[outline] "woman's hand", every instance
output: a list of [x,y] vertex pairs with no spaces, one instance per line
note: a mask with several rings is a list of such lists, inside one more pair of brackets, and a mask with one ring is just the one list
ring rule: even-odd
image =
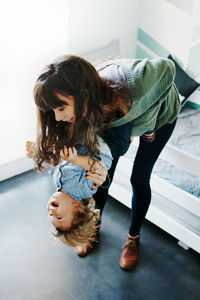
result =
[[[87,173],[87,179],[88,179],[94,182],[93,186],[91,186],[95,189],[102,185],[105,181],[107,176],[107,169],[105,165],[102,161],[99,161],[100,167],[100,168],[95,170],[95,172],[93,173],[89,171]],[[102,166],[102,169],[101,167]],[[101,168],[101,171],[100,169]]]
[[33,159],[35,155],[35,143],[30,141],[27,141],[26,144],[26,153],[27,157]]
[[78,156],[77,151],[75,147],[67,147],[65,146],[60,152],[60,154],[61,158],[62,158],[67,161],[75,164],[75,163],[78,158]]

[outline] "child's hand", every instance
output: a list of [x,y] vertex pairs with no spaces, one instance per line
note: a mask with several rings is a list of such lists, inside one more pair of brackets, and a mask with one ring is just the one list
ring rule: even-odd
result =
[[67,161],[73,163],[75,163],[78,158],[78,156],[77,151],[75,147],[66,147],[66,146],[61,150],[60,154],[61,158],[62,158]]
[[32,158],[32,160],[35,156],[35,143],[30,141],[27,141],[26,144],[26,154],[28,158]]

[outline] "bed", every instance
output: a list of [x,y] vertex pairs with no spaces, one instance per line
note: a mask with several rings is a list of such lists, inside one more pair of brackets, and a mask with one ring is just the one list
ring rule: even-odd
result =
[[[200,126],[200,111],[189,107],[184,107],[179,116],[175,130],[171,138],[159,158],[154,168],[151,180],[152,192],[152,201],[146,217],[150,221],[161,228],[166,231],[177,239],[179,245],[186,249],[191,248],[200,253],[200,134],[199,130]],[[127,206],[131,208],[131,186],[129,180],[132,165],[138,144],[138,139],[134,140],[125,156],[120,158],[109,193],[113,197]]]

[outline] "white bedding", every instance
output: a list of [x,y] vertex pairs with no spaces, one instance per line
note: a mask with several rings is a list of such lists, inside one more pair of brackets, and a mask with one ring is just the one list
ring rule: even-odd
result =
[[[176,147],[181,149],[198,157],[200,157],[200,110],[196,110],[187,106],[185,106],[179,115],[177,123],[174,131],[169,141],[169,143]],[[172,184],[200,198],[200,178],[180,169],[166,161],[159,158],[153,169],[153,173],[166,180]],[[129,149],[125,156],[133,161],[135,156],[136,151],[136,147],[133,143]]]

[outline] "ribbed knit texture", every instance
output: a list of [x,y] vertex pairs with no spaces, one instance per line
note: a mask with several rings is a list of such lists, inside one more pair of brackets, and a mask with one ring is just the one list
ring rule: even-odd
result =
[[134,136],[139,136],[149,130],[158,129],[167,123],[172,123],[177,116],[180,110],[180,102],[177,90],[174,84],[175,70],[174,64],[171,60],[164,58],[156,58],[151,60],[145,59],[121,59],[111,62],[114,64],[120,65],[126,76],[132,99],[132,107],[126,115],[118,120],[111,123],[109,127],[114,127],[122,125],[134,119],[131,135]]

